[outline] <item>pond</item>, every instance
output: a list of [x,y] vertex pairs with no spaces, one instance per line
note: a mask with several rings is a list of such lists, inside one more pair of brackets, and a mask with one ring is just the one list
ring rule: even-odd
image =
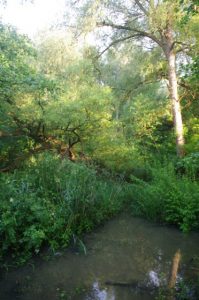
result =
[[[45,299],[52,300],[60,299],[89,300],[148,300],[155,299],[168,284],[172,266],[173,258],[179,250],[181,254],[181,259],[177,277],[177,282],[195,280],[198,275],[198,269],[194,264],[199,254],[199,233],[192,233],[186,235],[174,228],[157,225],[138,218],[134,218],[126,214],[122,214],[116,218],[107,222],[102,226],[93,232],[85,236],[83,242],[74,237],[74,246],[69,249],[49,255],[48,251],[43,254],[43,258],[36,258],[32,260],[27,265],[8,272],[1,272],[0,291],[0,299],[5,300],[41,300]],[[186,287],[187,293],[190,293],[190,299],[197,299],[197,297],[191,289]]]

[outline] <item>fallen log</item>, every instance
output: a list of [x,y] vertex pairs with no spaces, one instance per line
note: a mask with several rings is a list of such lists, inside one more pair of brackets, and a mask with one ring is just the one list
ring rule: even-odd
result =
[[138,291],[148,292],[152,292],[156,290],[158,288],[155,286],[148,286],[148,285],[137,281],[125,282],[106,281],[105,284],[105,285],[114,286],[130,288],[135,289]]

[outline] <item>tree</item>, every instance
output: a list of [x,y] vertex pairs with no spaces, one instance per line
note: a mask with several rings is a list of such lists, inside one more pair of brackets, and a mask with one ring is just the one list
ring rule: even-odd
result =
[[2,166],[5,167],[8,161],[11,161],[28,148],[31,140],[38,140],[38,137],[43,133],[44,125],[43,120],[44,118],[43,113],[44,105],[49,97],[48,92],[53,90],[54,88],[51,81],[42,74],[38,72],[34,66],[34,62],[36,61],[36,51],[29,39],[25,36],[18,34],[16,30],[10,26],[0,24],[0,67],[0,144],[1,148],[0,153]]
[[79,152],[84,152],[83,148],[92,148],[93,140],[91,135],[94,139],[103,132],[110,122],[111,116],[111,90],[106,86],[99,83],[95,76],[95,69],[92,63],[92,49],[84,48],[81,53],[77,46],[77,43],[69,32],[66,33],[60,30],[56,30],[48,34],[46,38],[41,37],[38,43],[38,64],[40,69],[47,77],[52,79],[56,82],[56,86],[58,91],[54,101],[47,101],[45,108],[45,114],[44,118],[47,136],[51,139],[61,142],[62,154],[67,154],[70,158],[74,158],[74,148],[78,148]]
[[[165,124],[165,122],[169,120],[170,128],[170,132],[172,127],[170,120],[170,111],[168,103],[166,100],[167,94],[167,90],[166,85],[161,82],[161,76],[158,82],[159,73],[163,72],[164,68],[164,64],[156,62],[160,54],[160,49],[156,48],[152,51],[146,50],[131,44],[128,44],[119,51],[112,49],[106,54],[106,60],[101,60],[100,70],[104,83],[112,88],[113,98],[113,120],[115,120],[115,126],[117,126],[117,132],[123,132],[127,145],[133,144],[139,146],[140,153],[153,153],[154,149],[157,153],[157,147],[165,148],[166,142],[168,148],[168,141],[166,137],[167,133],[170,133],[164,131],[164,139],[154,134],[154,129],[156,132],[156,126],[160,127],[161,123]],[[167,147],[167,153],[170,151]]]
[[31,68],[28,67],[27,62],[30,57],[34,56],[34,52],[29,40],[26,37],[18,35],[16,31],[12,27],[0,24],[0,67],[1,65],[0,72],[0,144],[1,152],[3,165],[9,155],[10,157],[15,152],[17,147],[25,140],[24,134],[19,129],[13,117],[13,113],[16,117],[18,113],[17,107],[17,99],[21,93],[25,93],[27,90],[27,80],[32,72]]
[[94,15],[95,17],[97,27],[103,27],[110,28],[109,34],[112,40],[106,48],[100,53],[102,54],[116,44],[135,39],[139,41],[144,41],[148,44],[151,42],[159,46],[162,50],[167,62],[168,82],[169,93],[172,103],[173,120],[176,136],[176,143],[177,155],[181,158],[184,154],[184,141],[183,126],[180,101],[178,94],[178,88],[176,70],[176,54],[187,48],[187,44],[181,38],[181,32],[178,25],[182,19],[183,13],[183,5],[180,5],[180,1],[164,0],[160,0],[156,1],[152,0],[144,0],[124,1],[120,0],[116,1],[110,0],[98,1],[96,0],[86,1],[86,5],[84,8],[86,12],[86,19],[87,25],[90,23],[94,24]]

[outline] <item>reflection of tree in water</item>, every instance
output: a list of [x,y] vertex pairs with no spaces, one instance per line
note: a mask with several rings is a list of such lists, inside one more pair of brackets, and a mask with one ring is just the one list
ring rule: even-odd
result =
[[178,249],[175,254],[173,258],[171,272],[170,271],[170,276],[168,284],[168,292],[169,290],[168,300],[172,300],[175,299],[175,291],[174,289],[176,285],[177,278],[179,267],[179,266],[181,259],[181,253],[180,249]]
[[[171,267],[170,274],[167,284],[165,280],[166,276],[162,282],[159,273],[152,270],[148,272],[147,277],[143,282],[135,281],[128,282],[122,281],[121,282],[117,281],[105,281],[106,287],[100,288],[98,280],[94,282],[92,288],[91,297],[86,298],[86,300],[96,299],[97,300],[113,300],[118,299],[118,288],[123,288],[125,287],[131,289],[132,295],[136,293],[138,294],[142,294],[146,292],[151,294],[158,291],[158,289],[162,287],[165,292],[167,300],[175,300],[175,290],[180,262],[181,258],[181,254],[180,250],[177,250],[173,258]],[[163,288],[163,281],[165,286]]]

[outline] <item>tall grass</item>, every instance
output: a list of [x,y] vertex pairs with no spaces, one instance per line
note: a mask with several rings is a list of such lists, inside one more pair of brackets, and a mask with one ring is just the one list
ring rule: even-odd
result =
[[0,178],[1,199],[0,206],[0,239],[2,242],[0,252],[1,258],[9,252],[19,260],[24,261],[34,253],[38,253],[43,245],[47,243],[53,250],[58,247],[67,246],[72,236],[90,230],[108,217],[114,214],[120,210],[122,206],[122,201],[120,196],[121,190],[121,183],[108,180],[104,180],[98,177],[94,169],[92,169],[83,164],[76,164],[66,160],[61,160],[58,156],[45,153],[37,157],[32,157],[26,164],[22,170],[18,170],[11,174],[3,174]]

